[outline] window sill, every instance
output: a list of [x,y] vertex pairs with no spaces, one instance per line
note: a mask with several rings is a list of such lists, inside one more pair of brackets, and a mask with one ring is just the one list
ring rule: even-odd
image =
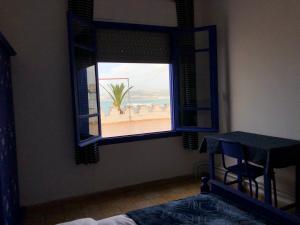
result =
[[179,136],[181,135],[181,132],[171,131],[165,131],[163,132],[159,132],[151,133],[141,134],[126,136],[113,137],[107,138],[103,138],[100,140],[99,141],[99,145],[106,145],[122,143],[126,143],[130,142],[147,140],[163,138]]

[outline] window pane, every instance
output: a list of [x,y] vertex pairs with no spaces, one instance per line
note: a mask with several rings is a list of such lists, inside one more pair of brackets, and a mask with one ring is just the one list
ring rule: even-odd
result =
[[210,128],[212,124],[211,123],[211,111],[209,110],[203,110],[199,111],[193,110],[181,110],[181,123],[183,127],[193,127]]
[[79,95],[78,97],[79,103],[79,107],[80,115],[85,115],[98,113],[97,108],[97,102],[96,85],[95,70],[95,66],[89,66],[78,71],[78,91]]
[[209,48],[209,31],[203,31],[199,32],[195,32],[195,49],[205,49]]
[[208,128],[212,127],[211,120],[212,122],[211,117],[211,111],[198,111],[198,117],[197,126],[200,127]]
[[[182,74],[185,72],[189,72],[192,76],[180,76],[180,87],[181,93],[186,92],[190,95],[183,96],[185,95],[181,94],[180,102],[181,106],[198,107],[203,107],[207,108],[211,107],[211,103],[210,72],[210,56],[209,52],[198,52],[184,55],[184,57],[188,59],[190,56],[190,60],[196,62],[191,64],[186,63],[181,65],[181,69],[180,74]],[[191,83],[193,85],[189,85],[189,88],[187,87],[187,83]],[[187,101],[187,96],[189,98]]]
[[209,52],[197,52],[195,56],[196,76],[196,81],[197,107],[210,107],[210,102],[211,98],[210,91],[211,91],[210,86],[210,61],[209,56],[210,58]]
[[155,64],[133,63],[99,63],[100,102],[101,110],[101,129],[102,137],[111,137],[158,132],[171,130],[170,84],[169,64]]
[[98,117],[96,116],[94,117],[84,118],[80,118],[80,138],[81,140],[85,140],[90,138],[94,136],[99,136],[98,125]]

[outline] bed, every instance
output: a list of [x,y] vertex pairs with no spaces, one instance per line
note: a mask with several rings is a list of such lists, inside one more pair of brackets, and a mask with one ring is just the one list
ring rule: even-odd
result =
[[294,225],[300,225],[300,218],[284,211],[273,207],[248,196],[248,195],[235,190],[216,180],[210,180],[210,190],[209,192],[174,201],[164,204],[150,207],[129,212],[125,214],[112,217],[97,221],[90,218],[59,224],[57,225],[159,225],[163,224],[170,225],[194,224],[209,225],[237,225],[235,224],[252,225],[256,224],[259,225],[277,225],[281,224]]

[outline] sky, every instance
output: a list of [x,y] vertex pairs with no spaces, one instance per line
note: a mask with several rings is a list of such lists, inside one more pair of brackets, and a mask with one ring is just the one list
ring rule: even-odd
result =
[[[134,86],[132,91],[136,90],[153,91],[168,91],[170,86],[169,75],[169,64],[153,64],[131,63],[98,63],[98,70],[99,78],[129,78],[130,86]],[[100,83],[105,86],[109,81],[101,81],[100,79]],[[124,80],[124,83],[127,84],[127,80]]]

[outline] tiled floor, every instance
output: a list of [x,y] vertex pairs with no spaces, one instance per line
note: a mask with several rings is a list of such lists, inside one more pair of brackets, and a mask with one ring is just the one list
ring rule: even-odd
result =
[[199,193],[200,182],[192,179],[180,179],[166,182],[155,183],[140,185],[122,190],[113,191],[95,195],[68,200],[61,201],[34,207],[27,209],[26,211],[23,225],[53,225],[57,223],[88,217],[98,220],[107,217],[128,212],[128,211],[167,202],[171,200],[179,199]]

